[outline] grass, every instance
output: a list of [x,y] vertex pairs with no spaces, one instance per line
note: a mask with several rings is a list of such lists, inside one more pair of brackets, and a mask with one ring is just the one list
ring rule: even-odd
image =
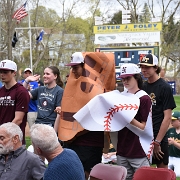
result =
[[176,96],[175,94],[174,98],[176,103],[176,108],[172,111],[180,111],[180,96]]
[[27,148],[31,145],[31,141],[30,137],[25,136],[27,137],[25,137],[26,144],[26,148]]

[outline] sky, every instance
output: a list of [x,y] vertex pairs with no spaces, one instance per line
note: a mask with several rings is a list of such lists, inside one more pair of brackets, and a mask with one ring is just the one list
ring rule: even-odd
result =
[[[101,0],[100,5],[100,9],[102,13],[103,18],[106,20],[107,20],[109,16],[112,17],[114,13],[120,10],[123,10],[122,6],[116,1],[118,0]],[[74,9],[74,14],[76,14],[76,16],[79,16],[83,18],[88,18],[86,17],[91,16],[91,13],[89,13],[87,3],[80,3],[80,1],[78,0],[65,0],[65,10],[66,10],[71,7],[73,2],[76,1],[78,1],[77,2]],[[60,2],[64,1],[62,0],[41,0],[41,5],[42,5],[48,8],[54,9],[61,18],[62,15],[62,5]],[[160,17],[161,16],[161,12],[162,6],[157,2],[160,0],[156,0],[155,2],[154,10],[156,17]],[[139,0],[140,4],[139,2],[140,5],[137,6],[139,10],[138,9],[138,13],[140,13],[142,9],[145,2],[147,2],[147,0]],[[171,5],[168,10],[170,12],[172,12],[173,11],[175,7],[174,3],[171,3]],[[178,20],[180,20],[180,6],[176,14],[177,21]],[[167,2],[170,0],[164,0],[164,3],[167,4]],[[177,3],[177,1],[175,0],[171,0],[173,1]],[[123,0],[122,1],[123,3]]]

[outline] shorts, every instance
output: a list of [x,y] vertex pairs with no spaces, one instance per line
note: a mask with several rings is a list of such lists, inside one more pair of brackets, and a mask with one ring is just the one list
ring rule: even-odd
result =
[[169,153],[168,146],[168,142],[166,142],[162,141],[161,144],[161,150],[164,154],[162,159],[159,160],[153,157],[152,160],[152,164],[159,164],[163,163],[164,165],[168,165],[169,161]]
[[29,126],[30,129],[33,124],[34,124],[37,117],[37,112],[28,112],[27,115],[27,119]]
[[84,169],[84,171],[86,171],[90,173],[91,170],[96,164],[101,163],[102,154],[103,148],[101,147],[86,146],[74,145],[70,145],[69,148],[75,151],[80,159],[83,165]]
[[117,155],[117,164],[120,166],[122,166],[126,168],[127,169],[127,173],[126,180],[132,180],[133,178],[133,176],[137,169],[139,169],[139,168],[144,166],[149,167],[150,165],[149,161],[148,161],[147,157],[137,158],[129,158]]

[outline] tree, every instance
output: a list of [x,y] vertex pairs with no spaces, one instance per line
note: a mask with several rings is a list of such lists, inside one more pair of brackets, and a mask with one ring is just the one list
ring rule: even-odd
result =
[[147,3],[144,3],[144,5],[141,15],[139,15],[139,22],[142,23],[146,23],[151,22],[151,14],[148,6]]
[[113,16],[109,23],[112,24],[122,24],[122,11],[121,10],[117,12],[113,15]]
[[179,40],[180,34],[180,22],[175,22],[175,16],[179,13],[178,11],[180,7],[180,1],[173,0],[161,1],[160,0],[155,2],[152,0],[150,3],[149,0],[148,0],[148,4],[151,11],[153,15],[153,17],[157,17],[156,16],[154,12],[154,7],[155,9],[154,3],[157,3],[159,6],[160,11],[161,9],[161,21],[163,25],[163,32],[162,30],[163,37],[161,43],[162,50],[161,51],[161,57],[163,57],[163,61],[162,62],[165,66],[165,70],[167,70],[167,65],[169,60],[170,60],[175,63],[174,64],[171,68],[173,68],[169,70],[176,72],[175,74],[174,72],[174,78],[176,78],[180,71],[180,68],[175,68],[180,66],[178,66],[178,65],[180,61],[180,52],[179,54],[180,48],[180,38]]
[[130,10],[131,12],[131,23],[138,23],[138,10],[140,5],[138,5],[138,0],[125,0],[125,3],[122,2],[122,0],[117,0],[117,1],[121,6],[124,10]]
[[4,45],[2,45],[1,50],[5,52],[8,58],[12,60],[12,48],[11,43],[12,45],[12,39],[14,32],[13,32],[15,25],[14,21],[12,20],[12,16],[15,10],[15,6],[16,8],[19,1],[11,0],[1,0],[0,4],[1,6],[1,26],[0,28],[4,30],[6,32],[6,36],[4,36]]
[[[161,44],[160,43],[161,49],[160,56],[162,59],[160,66],[165,66],[165,70],[167,70],[167,65],[169,60],[173,61],[175,63],[172,67],[171,71],[173,70],[177,72],[176,74],[175,72],[175,79],[178,74],[179,74],[180,70],[180,68],[174,68],[176,67],[180,67],[176,65],[180,62],[180,39],[179,41],[180,33],[180,22],[177,22],[175,17],[179,14],[178,10],[180,10],[180,1],[176,0],[146,0],[144,6],[143,11],[144,11],[143,15],[139,18],[141,22],[147,22],[148,20],[148,15],[146,16],[145,12],[147,12],[146,9],[149,8],[148,14],[152,14],[152,17],[155,18],[160,17],[160,21],[157,20],[157,22],[162,22],[163,26]],[[138,21],[138,11],[140,9],[142,1],[134,0],[116,0],[124,10],[125,9],[131,10],[132,23],[137,23]]]

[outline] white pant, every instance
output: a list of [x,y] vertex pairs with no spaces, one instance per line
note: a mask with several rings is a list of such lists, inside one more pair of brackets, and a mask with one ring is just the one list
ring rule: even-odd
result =
[[29,126],[30,129],[33,124],[34,124],[37,117],[37,112],[28,112],[27,115],[27,119]]
[[175,174],[176,172],[176,177],[180,177],[180,158],[174,157],[169,156],[169,161],[168,168],[170,169],[174,169]]

